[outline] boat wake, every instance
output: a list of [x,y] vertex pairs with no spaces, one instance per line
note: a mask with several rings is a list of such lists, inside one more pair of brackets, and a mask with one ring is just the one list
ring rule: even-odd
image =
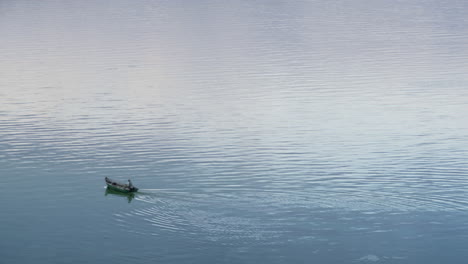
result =
[[[271,189],[263,190],[232,188],[227,187],[191,190],[187,189],[141,189],[133,198],[140,203],[130,211],[115,214],[116,221],[127,230],[144,235],[162,235],[177,232],[178,236],[193,240],[211,241],[221,244],[242,246],[246,245],[275,243],[302,236],[294,233],[294,225],[308,226],[313,232],[309,237],[329,231],[333,223],[328,223],[329,219],[339,219],[335,221],[350,221],[365,216],[367,220],[376,222],[367,223],[365,227],[359,226],[350,227],[350,232],[388,232],[380,223],[380,215],[393,215],[416,211],[426,212],[457,211],[468,208],[468,204],[448,198],[441,194],[428,194],[422,196],[411,193],[402,194],[386,192],[385,190],[375,191],[363,189],[353,190],[340,189],[330,193],[330,189],[301,190]],[[293,215],[295,222],[290,222]]]
[[139,189],[138,193],[144,195],[149,195],[153,194],[157,195],[164,194],[178,194],[183,195],[188,193],[181,190],[173,189]]
[[266,242],[282,232],[273,227],[274,222],[269,224],[262,220],[263,216],[243,201],[234,201],[230,199],[221,199],[207,193],[194,193],[183,190],[169,189],[141,189],[135,196],[135,200],[146,203],[150,205],[137,208],[127,212],[114,214],[117,222],[127,230],[141,234],[160,235],[170,232],[176,232],[187,238],[206,241],[214,241],[225,244],[252,243]]

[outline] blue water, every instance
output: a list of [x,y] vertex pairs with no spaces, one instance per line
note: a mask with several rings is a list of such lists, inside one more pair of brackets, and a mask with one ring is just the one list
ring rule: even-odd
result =
[[[0,235],[0,263],[433,263],[465,263],[468,256],[468,165],[468,24],[465,1],[243,1],[145,1],[33,1],[0,1]],[[105,176],[122,181],[129,179],[141,190],[132,197],[105,191]]]

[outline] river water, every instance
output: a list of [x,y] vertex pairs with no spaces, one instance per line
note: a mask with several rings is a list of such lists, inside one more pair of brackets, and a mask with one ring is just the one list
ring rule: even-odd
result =
[[[468,256],[468,121],[468,24],[466,3],[460,0],[440,1],[338,1],[214,0],[188,1],[173,0],[59,1],[0,1],[0,234],[0,263],[435,263],[465,263]],[[122,181],[130,179],[141,191],[131,196],[105,191],[105,176]]]

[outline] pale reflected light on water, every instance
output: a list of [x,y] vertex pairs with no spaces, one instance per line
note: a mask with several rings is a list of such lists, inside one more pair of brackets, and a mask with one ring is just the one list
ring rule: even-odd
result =
[[[464,1],[336,1],[200,1],[192,3],[179,1],[46,1],[1,1],[0,6],[0,165],[2,240],[0,244],[0,255],[5,263],[103,263],[309,263],[463,263],[466,257],[468,202],[468,123],[465,119],[468,108],[468,25]],[[130,178],[141,191],[130,196],[104,190],[105,175],[123,181]]]

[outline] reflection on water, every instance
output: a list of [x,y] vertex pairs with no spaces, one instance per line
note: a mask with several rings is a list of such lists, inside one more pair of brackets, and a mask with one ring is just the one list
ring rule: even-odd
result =
[[[359,262],[398,263],[462,263],[466,258],[468,199],[468,123],[466,119],[468,96],[468,39],[465,1],[442,1],[264,1],[143,1],[115,0],[112,5],[94,1],[0,1],[0,185],[7,186],[2,190],[0,226],[6,226],[0,246],[0,256],[7,263],[91,262],[140,263],[350,263]],[[134,180],[141,191],[132,195],[106,190],[102,196],[102,178],[109,175],[119,181]]]
[[127,198],[129,204],[135,197],[135,193],[125,193],[113,190],[109,188],[106,188],[105,192],[105,196],[111,195],[112,196],[118,196]]

